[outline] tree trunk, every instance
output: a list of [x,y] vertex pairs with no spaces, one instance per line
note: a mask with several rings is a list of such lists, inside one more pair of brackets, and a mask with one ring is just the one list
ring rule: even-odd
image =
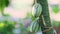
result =
[[[36,1],[42,5],[42,12],[40,16],[39,23],[39,24],[41,27],[42,31],[49,29],[50,28],[43,28],[46,27],[52,27],[50,19],[49,11],[48,8],[49,10],[47,0],[38,0]],[[43,34],[53,34],[53,29],[50,29],[50,30],[43,32]],[[45,22],[46,26],[44,24]]]

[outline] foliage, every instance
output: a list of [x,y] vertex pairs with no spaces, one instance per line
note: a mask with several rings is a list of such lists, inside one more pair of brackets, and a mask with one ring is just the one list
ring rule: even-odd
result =
[[52,9],[54,13],[58,13],[59,12],[59,8],[58,5],[53,5]]
[[12,30],[15,28],[15,22],[11,21],[0,21],[0,34],[13,34]]
[[0,0],[0,7],[4,5],[7,7],[9,3],[9,0]]
[[3,16],[4,14],[4,8],[8,6],[9,4],[9,0],[0,0],[0,11],[2,14]]

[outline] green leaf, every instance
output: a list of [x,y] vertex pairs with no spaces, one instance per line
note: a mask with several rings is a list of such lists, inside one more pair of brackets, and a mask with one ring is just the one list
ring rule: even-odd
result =
[[58,5],[54,5],[52,8],[52,9],[54,13],[58,13],[59,12],[59,8]]
[[4,8],[8,6],[9,4],[9,0],[0,0],[0,11],[3,16],[4,16]]

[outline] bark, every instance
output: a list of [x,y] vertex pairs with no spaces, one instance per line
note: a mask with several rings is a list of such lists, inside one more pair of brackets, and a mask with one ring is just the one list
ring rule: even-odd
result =
[[[42,12],[40,16],[39,23],[39,24],[41,27],[42,31],[47,30],[45,29],[50,29],[48,28],[43,28],[46,27],[52,27],[50,19],[50,17],[49,13],[47,0],[38,0],[36,1],[42,5]],[[48,31],[43,32],[43,34],[53,34],[53,29],[51,29]],[[45,22],[46,26],[44,24]]]

